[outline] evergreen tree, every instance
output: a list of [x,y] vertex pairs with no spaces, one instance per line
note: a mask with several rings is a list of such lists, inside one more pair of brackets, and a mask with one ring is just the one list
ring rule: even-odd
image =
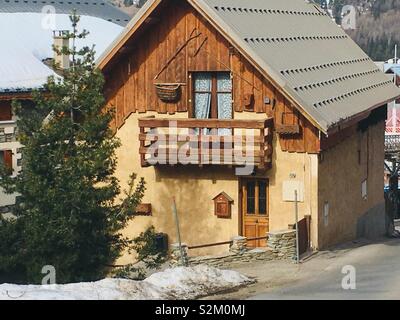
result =
[[18,119],[19,140],[23,145],[23,170],[15,179],[3,168],[0,184],[7,192],[20,194],[13,213],[15,218],[11,219],[0,218],[0,280],[7,281],[39,283],[44,275],[40,273],[44,265],[55,266],[57,283],[61,283],[98,280],[106,275],[109,265],[113,263],[130,244],[129,240],[121,235],[121,231],[132,217],[136,207],[142,199],[145,188],[143,178],[136,185],[134,174],[131,178],[129,191],[125,193],[125,199],[118,199],[120,193],[119,182],[114,176],[116,165],[115,150],[121,145],[109,126],[113,113],[103,110],[104,100],[101,92],[104,82],[101,72],[94,65],[94,48],[86,47],[78,50],[75,45],[75,40],[86,37],[87,31],[78,32],[79,17],[73,13],[70,18],[73,30],[66,35],[72,43],[71,48],[53,48],[56,52],[70,55],[72,59],[71,67],[63,73],[63,80],[53,77],[49,78],[44,92],[36,92],[34,96],[35,108],[27,111],[18,104],[13,104]]

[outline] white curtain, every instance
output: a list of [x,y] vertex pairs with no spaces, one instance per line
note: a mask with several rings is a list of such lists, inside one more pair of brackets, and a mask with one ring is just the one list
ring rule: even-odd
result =
[[[217,99],[218,107],[218,119],[227,119],[229,120],[233,118],[232,113],[232,81],[229,73],[220,73],[217,77],[217,87],[218,95]],[[219,135],[232,135],[232,129],[219,129],[218,132]]]
[[[210,119],[211,100],[212,80],[211,74],[204,73],[200,73],[196,75],[194,82],[195,92],[196,90],[195,97],[195,119]],[[205,129],[203,134],[207,134],[207,129]],[[200,132],[197,128],[196,133]]]

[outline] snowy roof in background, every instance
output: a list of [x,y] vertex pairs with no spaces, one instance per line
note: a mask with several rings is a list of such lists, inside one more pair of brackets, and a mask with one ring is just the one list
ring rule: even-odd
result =
[[74,8],[80,16],[93,16],[124,26],[129,22],[130,16],[121,10],[106,1],[98,0],[67,0],[63,1],[45,0],[0,0],[0,12],[17,13],[42,13],[43,7],[50,6],[55,9],[55,13],[60,14],[70,14]]
[[384,68],[384,72],[387,73],[391,72],[394,73],[398,75],[400,74],[400,64],[389,63],[385,63]]
[[[53,16],[54,20],[48,21],[49,17],[39,13],[0,13],[0,43],[7,44],[0,46],[0,92],[9,92],[28,91],[42,87],[48,77],[56,74],[41,61],[47,58],[52,58],[54,54],[52,50],[53,38],[53,30],[68,30],[72,28],[67,14],[58,14]],[[95,45],[96,57],[100,55],[118,35],[121,31],[123,27],[96,17],[82,16],[79,25],[79,29],[87,29],[90,33],[86,39],[77,40],[77,47],[88,46]]]
[[46,81],[48,77],[52,75],[57,76],[54,72],[33,55],[32,52],[21,47],[13,46],[3,46],[0,50],[0,92],[16,92],[20,91],[23,92],[41,88]]

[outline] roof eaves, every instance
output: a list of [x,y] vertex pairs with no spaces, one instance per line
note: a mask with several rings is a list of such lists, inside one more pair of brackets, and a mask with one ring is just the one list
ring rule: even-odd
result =
[[335,123],[330,124],[328,128],[328,131],[324,133],[328,136],[346,127],[351,125],[355,122],[357,122],[369,116],[370,113],[377,108],[385,105],[399,98],[400,98],[400,89],[398,89],[398,93],[396,95],[392,96],[384,101],[372,106],[367,110],[363,112],[354,115],[345,119],[341,119],[341,120]]
[[120,50],[123,45],[129,38],[141,25],[144,21],[154,10],[163,0],[148,0],[138,12],[126,26],[119,36],[115,39],[96,61],[96,65],[100,70],[104,69],[115,54]]

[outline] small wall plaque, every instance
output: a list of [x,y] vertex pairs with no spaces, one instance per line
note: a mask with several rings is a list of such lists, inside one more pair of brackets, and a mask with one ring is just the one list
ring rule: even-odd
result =
[[223,192],[219,194],[213,199],[214,203],[214,212],[217,217],[222,218],[231,218],[231,214],[232,212],[231,208],[234,201],[231,197],[224,192]]
[[143,204],[139,204],[136,209],[135,215],[142,216],[151,216],[152,214],[152,205],[149,203],[141,203]]

